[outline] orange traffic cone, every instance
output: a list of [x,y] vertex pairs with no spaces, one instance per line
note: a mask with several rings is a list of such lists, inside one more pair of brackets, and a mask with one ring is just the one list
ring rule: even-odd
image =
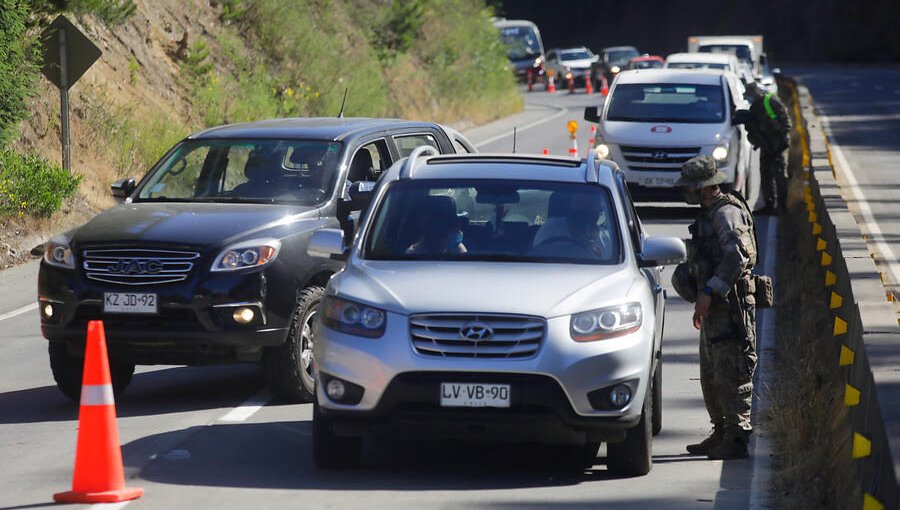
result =
[[578,151],[577,140],[574,136],[570,139],[572,140],[572,145],[569,149],[568,154],[569,152],[569,156],[577,158],[578,156]]
[[545,156],[549,155],[549,149],[547,148],[543,148],[542,153],[542,155],[546,155]]
[[601,91],[600,91],[602,96],[608,96],[609,92],[609,88],[607,79],[604,77],[602,78],[601,87]]
[[551,75],[547,77],[547,92],[550,93],[555,93],[556,89],[554,77]]
[[530,68],[527,72],[527,88],[528,92],[532,92],[533,90],[533,84],[534,80],[533,76],[533,72]]
[[595,142],[596,138],[595,138],[597,126],[591,124],[590,129],[590,135],[588,143],[587,153],[585,157],[589,157],[590,153],[593,149]]
[[593,89],[592,77],[588,76],[587,76],[585,80],[586,85],[585,86],[585,93],[588,95],[593,94],[594,90]]
[[574,94],[575,92],[574,80],[574,76],[569,74],[568,83],[569,94]]
[[107,353],[105,334],[102,321],[90,321],[88,325],[84,367],[79,416],[79,428],[72,491],[54,494],[55,502],[72,503],[109,503],[134,499],[143,495],[143,488],[125,488],[122,457],[117,427],[113,392]]

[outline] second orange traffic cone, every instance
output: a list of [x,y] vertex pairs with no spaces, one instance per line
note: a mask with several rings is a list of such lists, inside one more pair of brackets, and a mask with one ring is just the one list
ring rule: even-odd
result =
[[554,93],[556,92],[556,88],[554,79],[555,78],[551,75],[547,77],[547,92],[550,93]]
[[134,499],[143,495],[143,488],[126,488],[124,482],[124,470],[116,420],[115,406],[104,330],[102,321],[89,321],[88,326],[79,416],[79,426],[72,491],[54,494],[55,502],[74,503],[110,503]]

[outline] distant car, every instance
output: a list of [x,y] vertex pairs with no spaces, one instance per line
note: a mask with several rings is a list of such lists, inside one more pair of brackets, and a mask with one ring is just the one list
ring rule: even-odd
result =
[[708,155],[713,157],[728,179],[723,186],[740,192],[753,203],[759,187],[760,177],[751,173],[752,150],[742,123],[746,121],[749,105],[744,97],[744,87],[734,73],[718,70],[650,69],[624,71],[617,77],[602,108],[592,107],[585,110],[585,120],[598,122],[596,149],[599,156],[615,161],[624,173],[636,200],[682,200],[681,190],[675,186],[683,163],[696,155]]
[[665,68],[676,69],[706,69],[721,70],[734,73],[738,75],[744,85],[753,82],[753,77],[746,65],[742,65],[738,59],[733,54],[725,53],[698,53],[675,53],[668,56],[665,63]]
[[592,65],[591,74],[595,82],[595,88],[600,89],[604,78],[606,79],[607,85],[611,86],[615,76],[625,68],[630,60],[641,55],[639,51],[634,47],[630,46],[617,46],[611,47],[603,48],[598,55],[598,60]]
[[600,442],[607,442],[607,467],[613,474],[631,476],[646,474],[652,467],[652,436],[661,430],[661,355],[665,302],[659,266],[677,263],[686,256],[681,239],[647,236],[629,198],[623,175],[611,163],[521,155],[431,156],[415,153],[389,170],[381,180],[354,246],[346,251],[341,230],[320,230],[309,244],[309,251],[322,257],[347,256],[347,268],[330,280],[316,327],[315,355],[318,385],[313,411],[312,437],[314,462],[321,468],[351,467],[359,463],[362,437],[387,433],[422,439],[449,438],[464,441],[540,442],[555,445],[561,459],[580,469],[595,463]]
[[584,87],[590,77],[591,65],[597,61],[598,57],[585,47],[575,47],[577,48],[559,49],[553,49],[547,52],[547,68],[557,82],[557,86],[566,86],[570,78],[572,79],[575,87]]
[[660,56],[655,56],[645,55],[643,56],[635,57],[629,60],[625,68],[626,70],[643,69],[651,69],[663,67],[665,60]]
[[112,193],[125,202],[98,215],[86,224],[49,240],[38,276],[38,296],[42,334],[48,341],[50,367],[59,390],[76,401],[81,390],[86,325],[89,320],[104,320],[114,390],[121,393],[130,382],[136,364],[203,364],[262,361],[273,394],[288,401],[307,401],[314,391],[311,322],[316,316],[328,279],[343,268],[342,261],[308,257],[306,247],[313,232],[322,227],[342,227],[350,238],[354,229],[351,218],[364,208],[368,194],[383,171],[421,145],[430,145],[443,154],[475,150],[461,134],[432,123],[382,119],[303,118],[270,120],[212,128],[189,136],[170,150],[139,182],[127,178],[114,184]]
[[499,30],[501,39],[507,48],[507,55],[516,76],[520,81],[527,81],[529,72],[533,73],[532,78],[535,82],[544,80],[545,74],[545,59],[544,48],[538,28],[533,22],[525,20],[516,20],[498,19],[494,21],[494,26]]

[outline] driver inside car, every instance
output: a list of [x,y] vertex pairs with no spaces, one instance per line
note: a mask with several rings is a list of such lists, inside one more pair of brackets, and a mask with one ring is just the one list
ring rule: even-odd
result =
[[448,196],[428,196],[424,204],[424,212],[419,223],[419,229],[421,233],[419,239],[406,249],[405,253],[410,255],[425,254],[462,254],[467,252],[466,246],[462,243],[463,235],[459,227],[459,221],[455,202],[453,198]]
[[596,198],[583,193],[555,192],[550,198],[548,205],[548,217],[535,234],[531,252],[535,254],[549,254],[574,250],[589,252],[592,257],[603,260],[611,258],[611,245],[608,232],[598,223],[603,213],[602,206]]

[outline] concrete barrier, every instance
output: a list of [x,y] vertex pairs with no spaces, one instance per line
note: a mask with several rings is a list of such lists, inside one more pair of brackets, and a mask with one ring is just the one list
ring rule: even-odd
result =
[[900,329],[866,240],[841,194],[825,133],[815,111],[809,90],[800,83],[784,80],[794,97],[794,117],[803,147],[803,193],[809,227],[807,238],[796,241],[814,243],[817,249],[823,296],[831,312],[832,343],[824,348],[840,349],[838,368],[845,377],[844,403],[848,408],[848,420],[853,436],[852,455],[856,462],[859,481],[864,497],[859,506],[867,510],[900,508],[898,489],[900,450]]

